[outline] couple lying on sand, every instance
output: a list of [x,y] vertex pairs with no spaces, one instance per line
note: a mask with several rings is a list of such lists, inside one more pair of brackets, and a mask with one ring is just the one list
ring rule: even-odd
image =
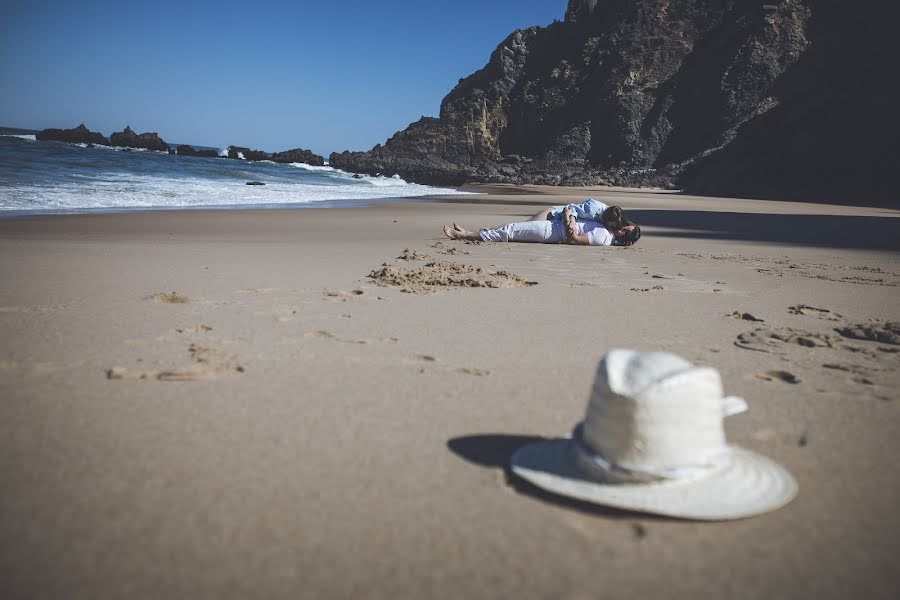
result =
[[618,206],[610,206],[591,198],[582,203],[550,207],[539,212],[527,221],[512,223],[493,229],[482,229],[477,232],[469,231],[455,224],[451,227],[444,224],[443,231],[448,238],[455,239],[505,242],[561,243],[582,245],[617,246],[627,246],[637,242],[641,235],[640,228],[625,217],[622,208]]

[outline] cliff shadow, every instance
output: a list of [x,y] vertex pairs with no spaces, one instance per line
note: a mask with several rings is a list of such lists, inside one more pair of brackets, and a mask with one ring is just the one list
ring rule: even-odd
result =
[[712,239],[789,244],[826,248],[900,251],[900,218],[875,216],[768,214],[728,212],[633,209],[628,213],[641,227],[652,227],[662,229],[646,235],[693,239]]

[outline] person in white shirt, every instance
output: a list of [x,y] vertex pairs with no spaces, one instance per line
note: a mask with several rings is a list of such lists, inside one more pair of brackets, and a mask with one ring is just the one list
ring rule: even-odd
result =
[[476,232],[467,230],[453,223],[453,227],[444,224],[443,231],[448,238],[455,239],[506,242],[558,243],[565,243],[578,245],[617,246],[631,245],[639,239],[641,234],[638,226],[630,223],[614,230],[607,229],[601,221],[577,219],[572,209],[568,206],[563,209],[562,220],[534,220],[512,223],[493,229],[482,229]]

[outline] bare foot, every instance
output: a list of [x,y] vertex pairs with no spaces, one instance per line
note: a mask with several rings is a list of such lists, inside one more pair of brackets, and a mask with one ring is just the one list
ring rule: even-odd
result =
[[444,224],[443,229],[446,236],[452,239],[465,240],[481,240],[479,232],[472,232],[458,226],[452,229],[448,226]]

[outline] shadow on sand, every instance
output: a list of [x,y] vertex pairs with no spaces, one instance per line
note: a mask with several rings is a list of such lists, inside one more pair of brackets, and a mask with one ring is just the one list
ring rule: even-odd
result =
[[[865,216],[768,214],[700,211],[636,210],[628,212],[634,221],[643,227],[660,228],[664,231],[654,231],[651,235],[693,239],[712,239],[789,244],[828,248],[900,251],[900,218]],[[665,231],[671,228],[678,231]]]
[[[766,214],[729,212],[660,210],[652,209],[628,209],[626,214],[642,227],[655,228],[652,232],[644,231],[645,235],[692,239],[710,239],[787,244],[825,248],[900,251],[900,218],[867,216]],[[522,220],[529,219],[534,213],[521,213]]]
[[547,503],[593,515],[624,520],[657,520],[676,521],[680,520],[661,516],[638,513],[606,507],[568,498],[550,493],[516,476],[510,468],[510,459],[517,449],[527,444],[547,440],[540,437],[503,434],[485,434],[481,435],[463,436],[451,439],[447,443],[448,448],[458,456],[481,467],[502,469],[505,476],[505,482],[517,492]]

